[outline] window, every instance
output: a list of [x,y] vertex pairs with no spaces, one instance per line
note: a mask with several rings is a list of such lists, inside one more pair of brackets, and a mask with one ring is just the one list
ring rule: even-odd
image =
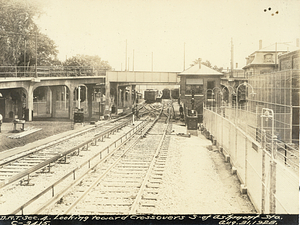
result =
[[211,90],[209,91],[207,91],[207,99],[209,99],[213,98],[212,95],[212,91],[215,86],[215,81],[207,81],[207,90]]
[[207,81],[207,89],[213,89],[215,86],[215,81]]
[[269,63],[269,62],[273,63],[274,62],[273,58],[273,54],[265,54],[264,57],[264,63]]
[[193,91],[195,95],[203,95],[203,79],[197,78],[187,78],[186,81],[186,95],[192,95],[192,91]]

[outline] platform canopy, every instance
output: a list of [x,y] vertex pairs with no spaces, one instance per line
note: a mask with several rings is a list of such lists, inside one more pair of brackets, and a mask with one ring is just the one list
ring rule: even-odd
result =
[[199,64],[195,64],[197,65],[192,66],[186,70],[178,74],[179,76],[190,75],[194,75],[199,76],[204,75],[202,76],[213,75],[222,76],[223,74],[213,69],[202,64],[199,67]]

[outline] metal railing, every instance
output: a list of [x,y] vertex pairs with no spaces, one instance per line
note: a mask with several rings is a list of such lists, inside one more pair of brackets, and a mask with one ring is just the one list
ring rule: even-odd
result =
[[0,78],[24,77],[66,77],[89,76],[103,76],[106,74],[106,70],[102,70],[93,68],[94,67],[80,66],[39,66],[38,65],[37,70],[35,66],[0,66]]
[[[131,123],[131,119],[129,119],[129,120],[107,130],[99,133],[94,138],[83,143],[66,151],[43,162],[22,172],[15,176],[6,180],[5,181],[5,182],[0,183],[0,188],[1,188],[21,179],[25,177],[27,177],[28,183],[29,181],[29,175],[33,173],[48,166],[50,167],[50,164],[55,162],[61,160],[65,159],[67,155],[71,154],[78,151],[78,155],[81,149],[87,149],[90,143],[93,142],[96,144],[97,140],[102,139],[107,136],[124,127],[130,123]],[[11,162],[17,160],[15,159],[7,161],[1,164],[2,166],[11,163]],[[38,151],[40,150],[36,150],[35,152],[32,152],[27,155],[33,154]],[[24,155],[19,157],[20,158],[24,157]]]
[[[261,122],[260,117],[262,113],[256,112],[252,112],[242,108],[237,109],[229,107],[206,107],[206,109],[210,110],[233,122],[235,125],[248,135],[259,143],[261,143],[262,129],[262,124],[266,135],[267,147],[272,141],[272,128],[270,122],[272,121],[266,122],[267,121]],[[289,126],[283,127],[279,130],[277,126],[273,126],[276,131],[275,136],[276,147],[279,152],[280,157],[277,158],[283,161],[286,165],[291,166],[295,168],[299,168],[298,162],[299,160],[299,144],[294,143],[285,141],[284,136],[279,134],[287,132],[289,134],[291,129]],[[274,124],[276,125],[280,123],[277,118],[278,118],[279,113],[274,113]],[[280,133],[277,131],[281,131]]]
[[[83,176],[91,170],[96,166],[97,166],[99,162],[103,161],[106,157],[106,155],[103,159],[103,153],[106,152],[108,157],[109,156],[110,150],[112,147],[117,148],[117,143],[119,143],[118,149],[119,148],[124,145],[127,141],[131,139],[132,135],[136,133],[141,129],[145,127],[148,121],[142,121],[144,122],[140,123],[132,129],[110,144],[104,148],[82,164],[65,175],[53,184],[48,187],[40,193],[15,210],[10,214],[18,214],[20,211],[23,216],[25,207],[27,207],[32,203],[34,202],[42,196],[51,191],[52,195],[52,199],[56,199],[55,192],[55,187],[59,184],[61,183],[69,177],[73,176],[73,180],[76,180],[76,173],[86,165],[88,165],[88,170],[81,175]],[[112,131],[117,129],[115,126],[114,128],[96,135],[93,139],[89,140],[77,147],[67,152],[72,152],[76,151],[76,148],[78,148],[82,147],[86,145],[95,145],[99,140],[103,141],[104,136],[109,135]],[[91,161],[94,159],[98,159],[101,160],[92,167],[91,166]],[[120,129],[120,125],[119,124],[118,129]]]

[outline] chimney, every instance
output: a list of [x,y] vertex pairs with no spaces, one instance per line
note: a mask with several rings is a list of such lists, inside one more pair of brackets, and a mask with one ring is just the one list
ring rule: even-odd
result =
[[259,50],[262,49],[262,40],[259,40]]
[[199,65],[199,69],[201,69],[201,58],[198,58]]
[[299,38],[297,38],[296,41],[296,47],[299,47]]
[[238,68],[238,63],[236,63],[236,68]]

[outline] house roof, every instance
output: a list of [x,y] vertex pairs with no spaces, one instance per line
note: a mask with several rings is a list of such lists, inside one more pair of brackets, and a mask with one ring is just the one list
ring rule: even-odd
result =
[[195,64],[197,65],[192,66],[186,70],[178,74],[179,76],[190,75],[204,76],[207,75],[219,75],[219,76],[223,75],[223,74],[217,71],[202,64],[201,63],[201,68],[199,68],[199,64]]
[[[249,61],[245,67],[242,68],[245,69],[246,69],[254,65],[267,66],[274,66],[276,61],[277,60],[279,55],[288,53],[291,51],[295,51],[295,49],[299,49],[299,47],[297,47],[283,43],[278,43],[277,46],[274,44],[258,50],[253,53],[246,58]],[[264,58],[266,54],[273,54],[275,58],[277,52],[277,59],[274,58],[266,62]]]
[[276,43],[275,43],[271,45],[258,50],[256,51],[261,52],[276,52],[276,48],[277,50],[277,52],[287,52],[294,51],[299,49],[300,48],[293,45],[291,45],[287,43],[277,43],[277,45],[276,47]]

